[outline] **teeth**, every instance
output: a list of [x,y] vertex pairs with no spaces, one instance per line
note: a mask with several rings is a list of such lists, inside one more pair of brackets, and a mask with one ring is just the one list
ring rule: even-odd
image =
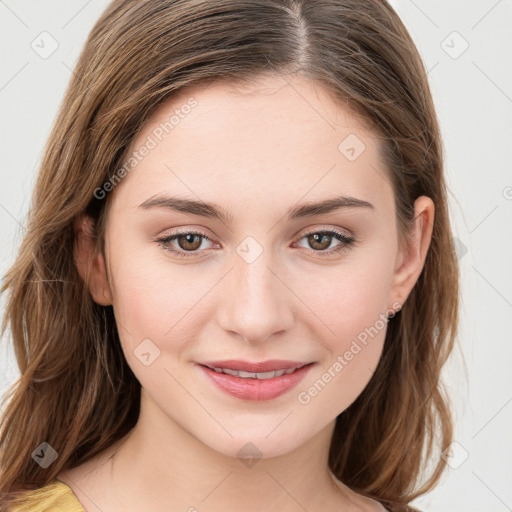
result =
[[237,376],[238,374],[239,373],[235,370],[227,369],[215,368],[215,370],[217,370],[223,373],[229,374],[230,375]]
[[282,369],[274,371],[264,372],[248,372],[240,370],[236,370],[221,368],[214,367],[213,370],[217,372],[239,377],[244,378],[249,378],[263,380],[279,377],[286,374],[291,374],[298,368]]

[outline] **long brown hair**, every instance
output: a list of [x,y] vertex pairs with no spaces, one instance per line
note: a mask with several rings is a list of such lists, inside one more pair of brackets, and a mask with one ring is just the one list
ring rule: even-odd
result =
[[[323,84],[341,104],[366,119],[382,140],[382,155],[394,190],[400,235],[405,237],[414,215],[414,200],[424,194],[436,204],[433,234],[423,271],[401,311],[389,322],[382,358],[373,377],[358,399],[337,418],[328,464],[336,477],[357,491],[389,505],[394,510],[404,510],[408,502],[437,485],[446,463],[439,453],[452,442],[452,418],[440,379],[441,369],[453,347],[457,332],[459,271],[450,229],[440,132],[424,65],[412,40],[396,12],[383,0],[113,0],[90,32],[70,82],[45,151],[32,198],[24,236],[17,258],[5,277],[2,292],[10,290],[2,330],[10,325],[20,376],[4,399],[6,405],[0,425],[0,495],[6,504],[19,490],[44,486],[65,469],[79,465],[109,447],[137,423],[140,401],[140,385],[123,357],[112,307],[95,303],[79,275],[73,257],[75,219],[85,212],[94,218],[98,246],[102,246],[109,195],[103,201],[94,193],[122,166],[131,142],[163,99],[191,85],[219,80],[249,84],[263,74],[276,73],[284,77],[297,73]],[[56,450],[59,457],[45,470],[30,455],[44,441]]]

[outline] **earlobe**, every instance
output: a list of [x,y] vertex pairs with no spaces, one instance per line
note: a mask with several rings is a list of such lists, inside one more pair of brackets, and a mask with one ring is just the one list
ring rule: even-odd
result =
[[428,197],[422,196],[415,200],[415,214],[414,221],[408,241],[400,251],[397,258],[397,263],[391,289],[392,297],[402,305],[406,300],[418,279],[423,269],[430,244],[432,235],[435,210],[434,202]]
[[94,233],[94,221],[90,216],[82,215],[77,218],[75,225],[75,233],[74,256],[76,266],[80,275],[90,292],[94,301],[99,304],[106,306],[112,304],[112,297],[107,275],[106,267],[103,255],[98,249],[96,237]]

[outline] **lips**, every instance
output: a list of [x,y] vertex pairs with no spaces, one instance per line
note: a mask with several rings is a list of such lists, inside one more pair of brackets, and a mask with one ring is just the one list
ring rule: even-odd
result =
[[213,369],[217,369],[248,372],[253,373],[261,373],[279,370],[293,370],[309,364],[308,362],[293,361],[287,360],[270,360],[258,362],[252,362],[240,360],[224,360],[220,361],[209,361],[198,363]]
[[265,372],[249,372],[241,370],[235,370],[224,368],[214,367],[209,369],[211,369],[218,373],[223,373],[225,374],[242,378],[250,378],[264,380],[277,377],[280,377],[286,374],[290,374],[296,371],[297,368],[282,369]]
[[276,360],[260,362],[253,362],[231,360],[227,361],[213,361],[198,363],[198,367],[210,382],[214,383],[217,388],[237,398],[252,401],[261,401],[274,399],[295,387],[304,377],[314,364],[295,361]]

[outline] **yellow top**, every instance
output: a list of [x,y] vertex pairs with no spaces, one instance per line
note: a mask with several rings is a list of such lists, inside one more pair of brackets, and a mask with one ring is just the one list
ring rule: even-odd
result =
[[26,491],[22,499],[18,498],[9,508],[9,512],[86,512],[73,492],[64,482],[55,479],[48,484],[38,489]]
[[[8,512],[86,512],[71,489],[64,482],[55,479],[48,484],[38,489],[26,491],[22,498],[18,498],[14,504],[9,507]],[[407,508],[411,512],[421,512],[414,508]],[[390,509],[383,507],[388,511]]]

